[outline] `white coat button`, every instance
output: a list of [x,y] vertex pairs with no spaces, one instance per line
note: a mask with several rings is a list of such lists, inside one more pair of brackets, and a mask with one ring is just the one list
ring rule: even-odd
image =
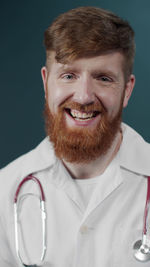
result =
[[87,234],[89,231],[89,229],[87,225],[83,225],[82,227],[81,225],[80,232],[82,234]]

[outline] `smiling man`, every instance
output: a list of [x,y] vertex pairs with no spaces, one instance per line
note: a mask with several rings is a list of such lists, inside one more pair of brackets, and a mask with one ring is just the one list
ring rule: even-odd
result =
[[[144,209],[146,198],[147,185],[150,193],[150,183],[147,178],[150,174],[150,166],[149,161],[150,147],[137,132],[122,122],[122,111],[127,105],[136,81],[132,72],[135,50],[134,33],[129,23],[109,11],[93,7],[81,7],[69,11],[56,18],[46,31],[44,39],[46,51],[46,64],[41,71],[45,94],[45,105],[44,114],[47,137],[33,150],[1,170],[0,176],[1,180],[0,223],[0,266],[6,267],[27,266],[72,267],[142,267],[143,261],[147,261],[150,257],[149,246],[150,242],[149,225],[143,224]],[[40,191],[42,199],[43,225],[41,222],[38,198]],[[13,198],[15,203],[15,218],[13,214]],[[142,239],[142,232],[144,236],[143,242],[135,242]],[[145,267],[149,266],[149,261],[144,263]],[[44,212],[44,200],[47,216]],[[42,226],[44,234],[46,228],[46,234],[42,236]]]
[[[76,59],[67,64],[63,64],[56,61],[56,53],[51,51],[51,61],[48,66],[42,68],[42,74],[46,96],[46,104],[45,108],[46,124],[47,133],[54,145],[56,155],[63,160],[66,166],[71,165],[68,163],[78,163],[78,166],[85,163],[90,164],[92,169],[84,175],[87,178],[93,176],[93,171],[99,174],[103,172],[107,164],[103,156],[107,154],[106,161],[111,161],[116,151],[114,149],[119,148],[122,138],[122,132],[120,127],[122,110],[127,104],[133,88],[135,79],[133,75],[129,75],[127,83],[125,80],[125,76],[123,71],[124,57],[121,52],[115,51],[108,52],[106,54],[98,55],[93,57]],[[104,167],[102,170],[98,163],[103,162]],[[94,164],[94,170],[92,167],[95,160],[97,161],[97,168]],[[84,178],[78,177],[75,173],[75,178]]]

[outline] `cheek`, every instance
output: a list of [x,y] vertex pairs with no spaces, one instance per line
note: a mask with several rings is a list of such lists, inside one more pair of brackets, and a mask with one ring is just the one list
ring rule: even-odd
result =
[[69,97],[68,90],[63,89],[61,85],[60,87],[59,84],[54,81],[50,81],[52,80],[48,81],[47,92],[47,96],[49,107],[50,108],[52,112],[56,113],[57,111],[59,106]]
[[116,114],[118,111],[120,107],[120,104],[122,100],[123,94],[123,89],[119,88],[115,88],[111,90],[110,87],[107,91],[106,89],[102,94],[97,94],[97,96],[102,104],[103,104],[104,108],[107,110],[108,114],[112,115],[112,116]]

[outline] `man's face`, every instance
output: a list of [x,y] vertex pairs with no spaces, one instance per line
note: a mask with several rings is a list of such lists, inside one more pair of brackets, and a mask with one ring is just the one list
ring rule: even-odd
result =
[[124,58],[122,54],[118,52],[111,53],[90,58],[82,58],[74,61],[69,64],[62,64],[55,61],[55,53],[52,54],[51,59],[51,63],[48,69],[42,67],[42,75],[44,84],[46,99],[45,113],[46,115],[46,128],[51,140],[54,144],[56,155],[61,158],[71,162],[88,162],[106,153],[113,141],[120,127],[122,110],[127,104],[134,85],[134,75],[130,76],[129,81],[125,84],[123,69]]

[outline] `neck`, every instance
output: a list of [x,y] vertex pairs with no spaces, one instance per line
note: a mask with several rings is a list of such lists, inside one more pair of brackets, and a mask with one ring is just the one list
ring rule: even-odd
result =
[[110,163],[113,160],[119,149],[122,141],[122,135],[121,131],[119,131],[114,140],[109,150],[108,150],[106,154],[101,156],[95,160],[89,163],[82,163],[78,164],[74,163],[70,163],[63,160],[63,163],[66,168],[72,177],[72,178],[77,179],[85,179],[95,177],[102,174]]

